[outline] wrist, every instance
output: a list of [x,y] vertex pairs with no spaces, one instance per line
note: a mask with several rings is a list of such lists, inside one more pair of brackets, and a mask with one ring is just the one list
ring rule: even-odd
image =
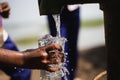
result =
[[22,59],[23,60],[22,67],[27,68],[32,68],[31,65],[32,67],[31,60],[32,62],[31,58],[32,60],[31,56],[33,55],[33,51],[26,50],[28,51],[23,52]]
[[23,67],[25,63],[24,58],[24,53],[20,53],[19,56],[18,67]]
[[29,52],[23,52],[22,57],[22,62],[21,66],[24,67],[25,67],[28,59],[28,56]]

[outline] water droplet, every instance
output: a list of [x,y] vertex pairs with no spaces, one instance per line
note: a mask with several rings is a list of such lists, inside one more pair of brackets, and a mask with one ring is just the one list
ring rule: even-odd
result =
[[72,72],[74,69],[71,69]]
[[65,55],[68,55],[68,53],[65,53]]
[[69,63],[69,60],[65,61]]
[[23,67],[21,70],[22,71],[24,71]]
[[14,69],[17,69],[17,67],[14,67]]
[[22,71],[17,71],[20,73]]

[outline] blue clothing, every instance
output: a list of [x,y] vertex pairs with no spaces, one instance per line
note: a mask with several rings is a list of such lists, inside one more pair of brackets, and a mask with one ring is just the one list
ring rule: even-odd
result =
[[[77,46],[78,36],[80,25],[80,11],[79,13],[80,8],[75,9],[77,10],[71,11],[73,12],[68,11],[67,7],[65,7],[60,15],[62,16],[60,16],[61,18],[61,31],[60,29],[61,33],[61,36],[67,38],[68,41],[66,42],[65,47],[65,52],[66,52],[68,53],[67,60],[68,61],[70,62],[66,62],[67,66],[68,71],[69,69],[70,75],[67,75],[67,79],[69,80],[73,80],[76,74],[75,73],[77,67],[78,53]],[[48,15],[48,19],[50,32],[52,36],[56,36],[56,31],[55,22],[52,16],[53,15]]]
[[[31,72],[31,70],[27,69],[17,68],[9,66],[3,65],[1,67],[0,65],[0,69],[4,71],[5,73],[11,77],[11,80],[30,80]],[[18,51],[18,49],[14,43],[11,39],[12,38],[8,37],[3,46],[3,48],[11,50]]]

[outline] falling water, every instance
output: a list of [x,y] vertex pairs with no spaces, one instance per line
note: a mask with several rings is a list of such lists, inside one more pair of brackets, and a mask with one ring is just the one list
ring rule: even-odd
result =
[[[64,80],[67,80],[67,76],[66,78],[67,72],[69,75],[69,72],[65,66],[66,65],[65,61],[66,63],[66,59],[67,53],[64,52],[65,43],[61,45],[63,49],[64,56],[65,56],[64,60],[65,60],[61,67],[61,71],[60,69],[59,73],[56,74],[62,74],[62,77],[64,77]],[[54,14],[56,15],[52,15],[56,24],[56,28],[57,32],[56,37],[61,38],[62,38],[60,32],[60,14]],[[65,37],[65,39],[66,39],[66,38]]]
[[56,25],[57,32],[56,37],[61,37],[60,34],[60,14],[55,14],[57,15],[53,15],[54,20]]

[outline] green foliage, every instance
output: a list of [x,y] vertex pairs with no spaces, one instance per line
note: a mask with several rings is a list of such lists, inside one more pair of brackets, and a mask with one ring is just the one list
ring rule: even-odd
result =
[[89,19],[91,20],[87,20],[81,21],[81,26],[84,27],[95,27],[103,25],[104,23],[103,19]]
[[17,44],[25,45],[37,42],[38,38],[38,36],[30,36],[16,40],[15,41],[16,45]]
[[[101,18],[97,19],[93,19],[81,21],[81,27],[95,27],[103,25],[103,19],[99,19]],[[38,39],[38,36],[34,36],[36,35],[32,36],[25,37],[15,40],[15,43],[19,45],[19,44],[22,45],[28,45],[32,43],[36,43]]]

